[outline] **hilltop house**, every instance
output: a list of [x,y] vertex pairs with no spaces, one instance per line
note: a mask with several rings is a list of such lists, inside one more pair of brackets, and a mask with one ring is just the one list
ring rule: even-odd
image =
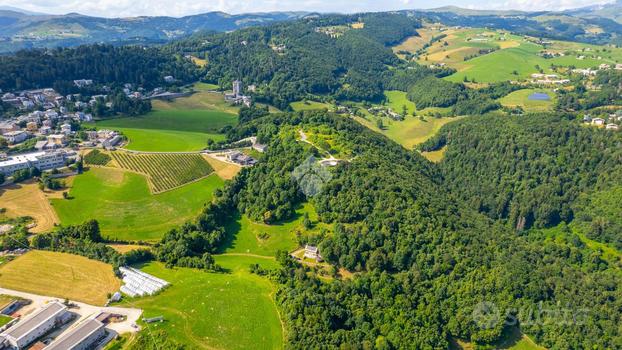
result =
[[305,245],[305,249],[304,253],[303,258],[307,258],[315,260],[319,262],[323,260],[320,254],[319,249],[318,247],[310,245]]

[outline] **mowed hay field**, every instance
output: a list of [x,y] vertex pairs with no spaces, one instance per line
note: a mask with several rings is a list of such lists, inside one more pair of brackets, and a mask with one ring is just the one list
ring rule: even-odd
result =
[[5,216],[14,218],[25,216],[31,216],[35,221],[37,226],[29,230],[34,233],[39,233],[46,232],[52,229],[56,223],[59,223],[59,219],[44,193],[39,189],[38,185],[34,180],[21,183],[0,188],[0,208],[6,208]]
[[219,141],[224,139],[224,135],[220,134],[220,130],[224,127],[236,124],[239,107],[231,106],[224,102],[223,94],[218,93],[201,91],[189,96],[176,99],[172,101],[152,101],[153,111],[143,116],[119,118],[99,121],[95,125],[99,129],[112,129],[122,131],[130,141],[125,148],[138,151],[162,151],[176,152],[195,151],[203,149],[207,146],[207,139]]
[[93,168],[75,178],[73,185],[69,192],[70,199],[52,199],[52,204],[63,225],[79,224],[90,219],[98,219],[103,236],[130,241],[157,241],[169,230],[197,216],[205,203],[211,200],[214,190],[222,186],[224,182],[217,175],[212,175],[182,187],[156,195],[151,193],[145,176],[115,168],[94,168]]
[[230,180],[234,178],[241,170],[241,166],[234,164],[228,163],[214,158],[209,155],[203,154],[204,159],[208,162],[218,176],[224,180]]
[[276,306],[272,298],[275,288],[268,279],[249,273],[249,266],[256,263],[265,268],[276,268],[278,263],[272,258],[261,258],[246,256],[215,256],[216,263],[223,267],[227,272],[223,273],[210,273],[194,269],[181,268],[167,269],[160,263],[149,263],[140,270],[170,282],[172,285],[155,296],[123,301],[122,305],[144,309],[143,317],[164,316],[165,322],[160,323],[144,324],[146,331],[164,329],[172,339],[184,344],[190,349],[282,349],[283,332]]
[[138,154],[120,151],[109,153],[120,168],[140,173],[146,175],[153,193],[161,193],[181,186],[207,176],[213,172],[213,170],[209,163],[199,154]]
[[72,254],[33,250],[23,255],[6,264],[0,265],[0,285],[5,288],[41,295],[68,299],[83,302],[94,305],[104,305],[107,300],[107,294],[117,292],[120,287],[120,282],[115,276],[111,265]]

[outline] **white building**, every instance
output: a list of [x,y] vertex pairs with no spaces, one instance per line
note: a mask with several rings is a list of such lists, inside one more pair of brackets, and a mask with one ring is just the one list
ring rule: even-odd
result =
[[592,124],[595,125],[601,126],[605,124],[605,120],[601,118],[596,118],[592,119]]
[[67,322],[70,316],[66,306],[58,302],[52,302],[42,308],[34,313],[28,316],[0,334],[0,344],[7,345],[16,349],[23,349],[48,332],[59,325]]
[[0,171],[6,175],[11,175],[16,171],[25,169],[36,168],[41,171],[48,170],[65,166],[65,162],[71,156],[68,152],[61,150],[45,152],[36,152],[17,155],[8,157],[5,161],[0,161]]
[[75,80],[73,81],[76,86],[80,88],[91,85],[93,84],[93,80],[89,79],[78,79],[80,80]]
[[46,346],[43,350],[82,350],[93,349],[97,342],[106,336],[106,331],[103,323],[95,319],[88,319],[80,324],[69,332],[53,341],[50,345]]
[[322,261],[322,258],[319,252],[319,248],[315,246],[307,245],[305,245],[305,249],[304,253],[303,258],[307,258],[316,260],[317,262]]
[[24,141],[28,138],[29,134],[27,132],[23,131],[12,131],[4,134],[3,135],[3,136],[7,141],[10,144],[16,144]]
[[606,130],[618,130],[619,128],[620,127],[616,124],[612,123],[606,125]]

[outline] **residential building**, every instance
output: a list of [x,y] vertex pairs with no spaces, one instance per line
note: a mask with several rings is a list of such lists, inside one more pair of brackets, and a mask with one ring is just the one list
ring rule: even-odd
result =
[[97,342],[106,336],[106,331],[103,323],[96,319],[88,319],[80,324],[69,332],[53,341],[50,345],[46,346],[43,350],[82,350],[93,349]]
[[36,312],[20,321],[5,331],[0,334],[0,344],[7,345],[16,349],[23,349],[48,332],[58,326],[68,321],[71,316],[66,306],[58,302],[51,302]]
[[49,143],[54,144],[60,146],[64,146],[68,143],[67,136],[64,134],[53,134],[47,136],[47,139]]
[[73,81],[75,86],[81,88],[92,85],[93,84],[93,80],[89,79],[78,79],[80,80],[75,80]]
[[618,130],[619,128],[620,127],[616,124],[612,123],[608,124],[606,126],[607,131],[608,130]]
[[307,258],[316,260],[317,262],[322,261],[322,258],[319,251],[319,248],[315,246],[309,245],[305,245],[305,249],[304,253],[303,258]]
[[226,156],[227,160],[228,160],[237,164],[245,166],[251,166],[255,165],[257,161],[253,158],[238,151],[231,151],[233,152],[229,152]]
[[29,136],[28,132],[22,131],[12,131],[10,132],[4,133],[3,136],[7,141],[10,144],[17,144],[22,142],[26,140]]
[[13,131],[17,131],[20,130],[19,125],[11,121],[7,121],[9,122],[4,122],[0,123],[0,134],[2,134]]
[[605,124],[605,120],[601,118],[593,118],[592,120],[592,124],[595,125],[601,126]]

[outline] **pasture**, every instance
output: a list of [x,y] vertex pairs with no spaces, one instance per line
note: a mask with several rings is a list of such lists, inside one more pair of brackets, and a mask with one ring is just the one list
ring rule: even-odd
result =
[[40,233],[49,231],[60,221],[53,208],[51,207],[46,194],[39,189],[37,182],[31,180],[24,182],[11,185],[0,188],[0,208],[6,208],[5,216],[12,218],[27,216],[32,217],[35,221],[37,226],[29,230],[34,233]]
[[[521,107],[526,112],[539,112],[548,111],[552,109],[555,103],[556,97],[555,93],[549,90],[543,89],[524,89],[515,91],[504,97],[498,100],[504,107]],[[535,93],[543,93],[549,96],[549,100],[529,99]]]
[[107,294],[116,292],[120,287],[120,282],[113,273],[112,266],[101,262],[70,254],[44,251],[33,250],[21,256],[6,264],[0,265],[0,285],[5,288],[41,295],[68,299],[83,302],[94,305],[104,305],[107,300]]
[[231,256],[215,256],[216,263],[225,269],[226,273],[210,273],[198,270],[183,268],[167,269],[160,263],[150,263],[142,267],[143,271],[170,282],[171,286],[154,296],[125,301],[121,304],[144,309],[144,317],[164,316],[165,322],[144,325],[146,331],[164,329],[171,338],[193,349],[282,349],[283,332],[277,309],[272,298],[274,287],[268,279],[249,273],[249,265],[257,263],[266,268],[276,268],[277,264],[272,258],[263,258],[229,255]]
[[298,112],[298,111],[321,110],[325,109],[330,110],[334,107],[333,106],[327,103],[318,102],[314,101],[296,101],[298,102],[293,102],[289,105],[294,111]]
[[76,177],[69,193],[71,199],[51,199],[52,205],[58,214],[61,223],[65,225],[78,224],[90,219],[98,219],[103,236],[130,241],[157,241],[169,230],[198,215],[205,203],[211,200],[214,190],[222,186],[224,182],[218,176],[213,175],[179,188],[160,194],[155,195],[150,192],[146,178],[142,175],[114,168],[91,168],[90,170]]
[[137,154],[120,151],[109,153],[120,168],[143,174],[147,177],[151,189],[153,193],[161,193],[179,187],[207,176],[213,172],[212,168],[206,160],[199,154]]
[[[172,101],[152,101],[153,110],[146,115],[134,117],[127,117],[103,120],[96,123],[97,129],[112,129],[122,131],[130,141],[126,149],[141,151],[159,151],[180,152],[200,150],[206,148],[208,139],[219,141],[224,139],[224,135],[220,134],[221,129],[226,126],[231,126],[237,124],[237,114],[239,107],[230,105],[225,102],[222,94],[208,91],[200,91],[190,96],[179,98]],[[207,90],[208,85],[201,85],[198,89]]]
[[[405,41],[402,45],[396,46],[394,50],[405,50],[413,53],[420,49],[434,37],[441,35],[447,36],[429,46],[417,60],[421,65],[444,64],[457,69],[457,73],[445,79],[459,83],[466,80],[484,83],[513,80],[523,80],[529,78],[531,74],[538,72],[537,66],[545,73],[554,73],[550,65],[565,67],[572,66],[579,68],[586,68],[595,67],[602,63],[613,64],[622,60],[622,49],[587,44],[558,41],[553,41],[545,46],[539,43],[533,38],[527,38],[502,31],[495,31],[481,28],[457,29],[448,29],[441,31],[438,26],[427,26],[420,30],[421,37],[414,37]],[[545,58],[539,54],[543,51],[562,55],[552,58]]]
[[[307,213],[312,223],[319,225],[317,222],[317,216],[311,204],[307,203],[296,210],[296,215],[291,219],[284,222],[269,225],[252,221],[244,215],[238,215],[226,227],[227,238],[218,253],[232,253],[251,254],[272,257],[279,250],[293,251],[298,245],[295,233],[308,234],[310,230],[306,230],[303,225],[304,214]],[[321,226],[328,229],[328,226]],[[316,230],[321,227],[315,227]]]

